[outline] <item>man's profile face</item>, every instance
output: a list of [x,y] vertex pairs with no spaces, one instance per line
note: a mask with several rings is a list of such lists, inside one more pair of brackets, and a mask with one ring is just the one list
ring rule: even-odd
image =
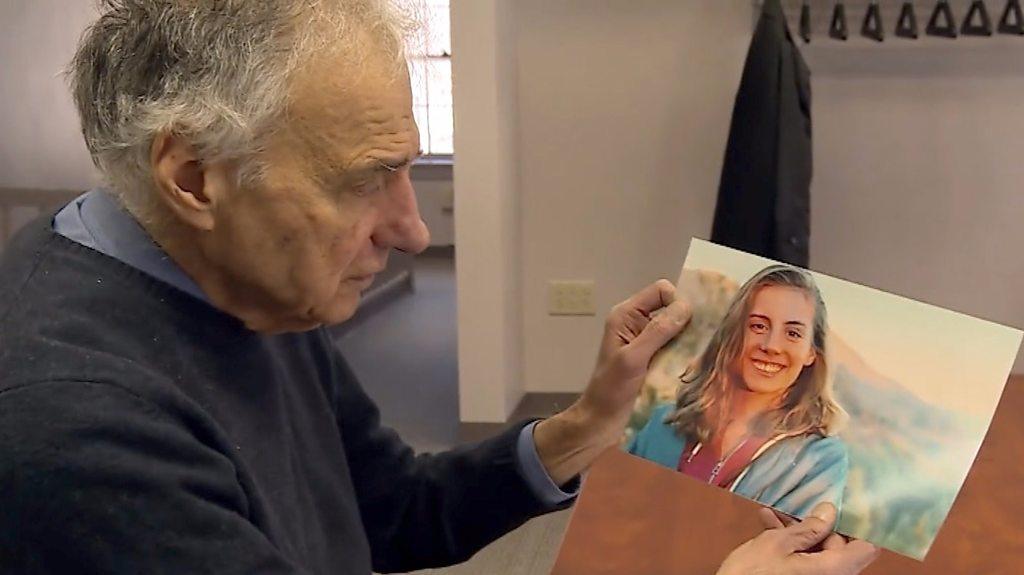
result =
[[410,177],[410,165],[419,153],[419,134],[413,118],[409,80],[404,68],[397,76],[385,66],[370,62],[365,69],[353,71],[347,63],[325,59],[300,69],[291,86],[287,115],[260,157],[265,167],[261,185],[231,194],[229,201],[217,206],[216,227],[209,233],[218,235],[207,255],[224,269],[231,281],[226,294],[234,307],[240,305],[249,311],[242,315],[251,329],[272,332],[301,330],[347,320],[356,310],[361,294],[385,266],[390,248],[417,253],[429,244],[429,234],[420,217]]

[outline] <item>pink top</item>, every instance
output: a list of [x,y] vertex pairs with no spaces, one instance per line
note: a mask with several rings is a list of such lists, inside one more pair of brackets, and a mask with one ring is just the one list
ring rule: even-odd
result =
[[722,455],[709,448],[704,447],[701,443],[694,442],[692,446],[682,453],[677,467],[678,471],[704,482],[721,487],[726,487],[736,479],[740,473],[751,461],[754,455],[769,439],[764,437],[748,437],[730,454]]

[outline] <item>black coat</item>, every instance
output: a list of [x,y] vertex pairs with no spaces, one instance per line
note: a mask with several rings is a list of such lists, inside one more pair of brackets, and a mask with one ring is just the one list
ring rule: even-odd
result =
[[723,167],[711,238],[713,242],[803,267],[808,266],[810,225],[810,187],[812,164],[809,70],[791,36],[779,0],[766,0],[749,50],[735,104]]

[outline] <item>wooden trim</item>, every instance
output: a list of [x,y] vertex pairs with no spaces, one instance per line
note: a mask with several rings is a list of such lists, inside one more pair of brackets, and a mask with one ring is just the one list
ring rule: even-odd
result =
[[451,181],[453,178],[453,164],[451,160],[446,161],[440,160],[428,162],[425,160],[421,160],[414,164],[411,169],[411,177],[413,181]]
[[513,423],[528,419],[549,417],[567,408],[579,398],[580,393],[550,393],[533,392],[526,393],[510,416],[508,422]]
[[0,187],[0,205],[9,206],[56,206],[70,201],[86,190],[50,189]]
[[506,422],[502,423],[480,422],[460,422],[457,437],[459,443],[466,443],[477,442],[495,435],[522,421],[529,419],[540,419],[549,417],[567,408],[579,398],[580,394],[576,393],[546,393],[532,392],[525,394]]
[[418,256],[429,257],[454,257],[455,250],[453,245],[436,245],[434,246],[429,246]]

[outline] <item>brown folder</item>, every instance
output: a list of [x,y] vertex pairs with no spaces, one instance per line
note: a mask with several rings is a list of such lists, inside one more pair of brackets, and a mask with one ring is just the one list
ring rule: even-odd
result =
[[[612,449],[597,462],[587,476],[554,567],[552,575],[713,575],[728,552],[761,531],[756,503],[718,488],[710,487],[677,472]],[[871,575],[954,575],[1015,575],[1024,573],[1024,377],[1016,376],[1010,379],[977,459],[949,515],[924,563],[886,551],[864,574]]]

